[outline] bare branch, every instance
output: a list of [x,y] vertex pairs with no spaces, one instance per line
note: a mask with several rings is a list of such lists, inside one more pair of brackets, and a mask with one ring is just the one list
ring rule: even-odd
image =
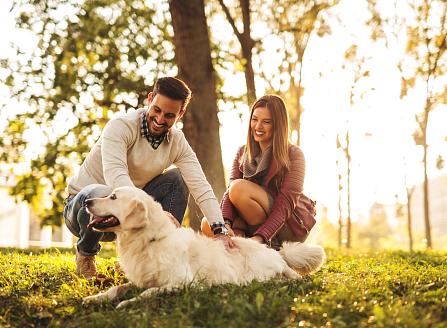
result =
[[240,42],[242,43],[242,35],[237,28],[235,24],[235,22],[229,11],[228,7],[225,4],[223,0],[218,0],[223,10],[228,21],[237,37]]

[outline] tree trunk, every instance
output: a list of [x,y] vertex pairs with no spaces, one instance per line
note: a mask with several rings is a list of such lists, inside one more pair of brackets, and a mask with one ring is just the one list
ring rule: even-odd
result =
[[[338,229],[338,247],[341,248],[343,244],[343,225],[342,206],[341,196],[342,188],[342,184],[340,171],[339,170],[338,177],[338,182],[339,186],[338,191],[338,209],[339,213],[338,224],[339,224]],[[337,163],[338,165],[338,160]]]
[[427,96],[424,111],[424,115],[420,125],[422,134],[423,146],[423,156],[424,178],[423,188],[424,206],[424,221],[425,225],[426,245],[427,249],[432,249],[433,245],[432,243],[431,230],[430,218],[429,207],[429,184],[427,170],[428,162],[427,164],[428,156],[427,131],[428,126],[429,114],[431,110],[428,88],[429,84],[427,78],[426,82],[427,90]]
[[244,59],[244,71],[246,83],[247,93],[247,97],[248,105],[251,106],[255,102],[256,98],[255,82],[254,77],[254,73],[252,65],[252,50],[253,46],[246,43],[241,43],[242,51],[242,55]]
[[[297,144],[296,145],[300,146],[301,142],[301,115],[303,111],[300,100],[303,93],[303,89],[301,85],[302,77],[302,63],[300,63],[300,67],[296,83],[296,80],[292,73],[293,71],[293,66],[289,64],[289,69],[288,73],[290,77],[290,83],[289,87],[288,94],[290,94],[290,99],[286,100],[289,106],[289,113],[290,129],[293,137],[293,132],[296,132],[296,140],[292,137],[292,141]],[[286,56],[286,61],[290,61],[287,58]]]
[[346,248],[350,248],[352,244],[351,235],[351,199],[350,178],[350,167],[351,161],[349,145],[349,129],[346,134],[346,147],[347,169],[347,239]]
[[412,225],[412,211],[411,213],[412,196],[414,189],[414,187],[410,188],[407,188],[406,186],[407,198],[407,223],[409,242],[409,249],[412,253],[413,249],[413,244]]
[[298,85],[293,87],[296,92],[296,115],[293,115],[291,121],[292,130],[297,130],[297,140],[296,144],[299,146],[301,143],[301,117],[303,110],[301,103],[301,98],[303,95],[302,81],[303,71],[303,60],[305,52],[307,48],[307,41],[301,44],[297,42],[295,45],[296,51],[298,55],[298,59],[300,60],[299,65],[300,65],[298,73]]
[[425,227],[426,243],[427,249],[431,249],[432,247],[431,228],[429,212],[429,184],[427,172],[427,158],[428,146],[426,142],[426,131],[424,131],[424,143],[423,147],[424,151],[423,159],[424,169],[424,181],[423,185],[424,197],[424,217]]
[[291,122],[292,130],[296,130],[297,132],[297,139],[296,143],[299,147],[301,143],[301,116],[303,111],[300,100],[301,100],[301,96],[303,95],[303,90],[301,86],[302,72],[301,68],[300,67],[299,75],[299,79],[298,86],[294,89],[296,89],[296,99],[297,97],[296,104],[296,114],[294,117]]
[[250,5],[250,0],[240,0],[240,5],[241,5],[244,30],[242,34],[242,38],[240,40],[242,50],[242,54],[244,61],[244,70],[246,82],[247,91],[247,95],[248,105],[251,106],[256,99],[256,92],[255,85],[254,72],[252,64],[252,51],[255,44],[254,40],[251,38]]
[[[338,246],[340,249],[343,245],[343,223],[342,202],[342,188],[343,190],[342,182],[342,177],[341,170],[342,170],[340,161],[337,157],[336,163],[338,178],[338,210],[339,214],[338,223]],[[341,134],[337,133],[336,146],[337,144],[337,150],[340,151],[340,150],[344,152],[344,150],[341,144],[340,139],[340,135]]]
[[[174,33],[175,58],[178,68],[178,76],[189,85],[193,92],[193,98],[183,119],[184,124],[183,131],[189,143],[197,155],[206,176],[212,187],[217,198],[221,198],[225,190],[225,184],[219,133],[219,127],[215,77],[211,59],[210,43],[208,33],[203,0],[170,0],[169,5]],[[201,214],[194,201],[190,199],[189,217],[191,227],[197,230],[200,225],[199,219]]]

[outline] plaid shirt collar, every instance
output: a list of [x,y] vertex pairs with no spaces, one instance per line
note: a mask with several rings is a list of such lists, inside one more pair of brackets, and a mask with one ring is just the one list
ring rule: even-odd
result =
[[170,133],[166,132],[160,136],[155,136],[151,134],[148,127],[147,116],[147,111],[144,111],[141,115],[141,135],[146,138],[152,147],[153,149],[157,149],[165,139],[166,139],[169,144],[169,134]]

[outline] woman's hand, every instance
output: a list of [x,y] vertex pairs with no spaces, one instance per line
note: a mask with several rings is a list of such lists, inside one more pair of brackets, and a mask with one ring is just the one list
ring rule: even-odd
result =
[[261,236],[257,235],[254,236],[249,239],[251,239],[262,244],[264,244],[264,240]]
[[229,224],[225,224],[225,228],[226,227],[228,231],[228,235],[231,237],[235,237],[235,233],[234,232]]
[[219,240],[223,242],[226,250],[230,251],[232,250],[236,250],[239,248],[229,235],[222,234],[218,234],[214,236],[215,241],[216,240]]

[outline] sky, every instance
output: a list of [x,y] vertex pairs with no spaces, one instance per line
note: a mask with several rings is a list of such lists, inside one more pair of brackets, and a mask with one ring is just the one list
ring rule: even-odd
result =
[[[387,51],[383,45],[370,43],[367,29],[362,26],[368,15],[363,1],[351,0],[342,0],[335,10],[343,24],[334,28],[331,34],[321,38],[315,36],[311,38],[304,60],[303,84],[305,91],[302,101],[304,111],[302,119],[302,148],[306,158],[305,193],[327,207],[329,219],[335,222],[338,218],[338,192],[337,169],[335,163],[337,157],[336,142],[336,133],[343,133],[348,125],[351,135],[352,175],[352,215],[354,220],[367,216],[373,202],[392,204],[396,201],[396,194],[400,202],[405,202],[405,174],[409,184],[420,184],[422,180],[421,153],[414,145],[411,136],[416,127],[413,114],[421,107],[423,96],[420,90],[415,90],[403,103],[399,99],[399,80],[393,60],[398,54]],[[221,141],[225,168],[229,170],[237,148],[245,142],[248,120],[248,106],[234,108],[220,100]],[[359,44],[359,53],[368,58],[367,63],[370,73],[368,79],[361,83],[358,91],[364,93],[363,99],[357,99],[352,107],[349,103],[349,92],[351,85],[352,75],[349,69],[342,69],[344,51],[353,43]],[[447,154],[446,130],[447,112],[444,108],[438,108],[432,113],[429,140],[431,146],[429,176],[434,177],[447,172],[435,169],[433,163],[438,154]],[[0,1],[0,30],[2,34],[0,40],[0,59],[8,56],[8,43],[12,40],[19,40],[26,47],[33,47],[33,43],[23,39],[23,34],[14,28],[14,22],[9,13],[11,1]],[[242,74],[223,75],[224,81],[223,91],[236,96],[245,90],[244,78]],[[231,33],[226,23],[214,25],[215,32]],[[0,86],[0,103],[10,102],[5,89]],[[272,65],[279,65],[274,59],[275,40],[272,38],[264,42],[271,42]],[[8,114],[4,110],[0,115],[0,130]],[[260,96],[264,93],[263,85],[258,82],[256,95]],[[8,107],[18,112],[24,109],[19,103]],[[261,30],[252,33],[262,34]]]

